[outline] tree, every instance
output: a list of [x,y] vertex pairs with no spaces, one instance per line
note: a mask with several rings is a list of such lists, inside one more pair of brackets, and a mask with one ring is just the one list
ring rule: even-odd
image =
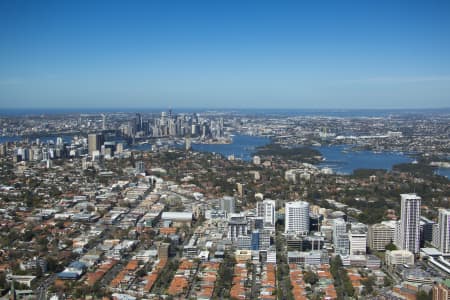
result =
[[374,290],[373,287],[375,284],[375,277],[371,276],[367,277],[369,278],[363,280],[362,282],[365,287],[365,291],[367,294],[371,294],[373,291]]
[[316,283],[319,279],[317,274],[315,272],[311,271],[307,271],[304,276],[304,281],[312,285]]
[[391,242],[390,244],[389,242],[389,244],[385,246],[385,249],[390,251],[397,250],[397,249],[396,245]]
[[1,272],[0,275],[0,287],[1,289],[5,289],[9,286],[6,280],[6,274],[3,272]]
[[417,300],[431,300],[432,298],[432,297],[431,293],[427,293],[424,291],[419,291],[417,294]]
[[55,258],[49,256],[47,259],[47,269],[51,272],[57,272],[61,269],[58,263]]
[[391,279],[387,276],[384,277],[384,281],[383,283],[385,287],[387,287],[391,285],[392,285],[392,283]]
[[144,268],[140,269],[139,271],[137,271],[136,275],[139,277],[145,277],[143,276],[147,275],[147,273],[145,269]]

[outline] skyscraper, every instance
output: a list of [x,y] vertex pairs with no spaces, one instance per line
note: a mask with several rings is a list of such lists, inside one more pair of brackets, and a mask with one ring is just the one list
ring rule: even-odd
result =
[[287,202],[285,205],[285,233],[294,233],[303,235],[307,235],[309,231],[309,203],[304,201],[297,201],[293,202]]
[[358,232],[348,232],[350,256],[351,255],[365,255],[366,253],[367,238],[367,234],[366,233]]
[[420,212],[421,198],[415,194],[401,194],[401,216],[399,237],[398,246],[403,249],[411,252],[415,254],[419,252],[420,234]]
[[88,154],[92,156],[92,153],[97,150],[100,151],[102,146],[104,142],[104,136],[101,134],[93,133],[88,135]]
[[257,213],[258,217],[262,217],[264,221],[264,224],[270,224],[270,226],[275,226],[275,221],[276,223],[275,216],[275,208],[276,204],[274,200],[268,199],[265,200],[261,202],[257,202]]
[[228,213],[234,213],[235,211],[235,198],[230,196],[224,196],[220,201],[221,210],[224,211]]
[[369,246],[372,250],[381,251],[385,251],[385,246],[393,242],[394,238],[395,228],[395,224],[391,224],[394,226],[389,226],[388,224],[378,223],[379,224],[374,224],[370,226],[368,232]]
[[450,253],[450,210],[446,209],[439,209],[439,215],[438,219],[439,227],[439,250],[443,253],[448,254],[446,253]]
[[344,219],[340,218],[334,220],[333,227],[333,241],[335,252],[336,253],[343,255],[348,255],[350,250],[349,247],[349,237],[347,233],[347,224]]

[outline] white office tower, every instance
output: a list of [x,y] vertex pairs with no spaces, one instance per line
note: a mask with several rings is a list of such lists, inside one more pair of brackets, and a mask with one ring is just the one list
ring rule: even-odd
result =
[[415,254],[419,253],[420,231],[420,212],[421,198],[415,194],[401,194],[401,220],[399,236],[399,245],[402,249],[407,250]]
[[348,255],[350,250],[349,243],[349,237],[347,233],[347,225],[345,221],[341,218],[337,219],[335,219],[333,225],[333,242],[335,250],[335,253],[342,255]]
[[276,219],[275,218],[275,210],[276,204],[275,200],[267,199],[256,203],[258,204],[257,205],[257,215],[258,217],[262,217],[264,222],[264,225],[268,224],[271,227],[275,226]]
[[446,209],[439,209],[439,215],[438,219],[439,227],[439,249],[441,252],[445,254],[450,253],[450,210]]
[[291,233],[303,235],[307,235],[309,231],[309,203],[304,201],[297,201],[293,202],[287,202],[285,205],[285,233]]
[[350,249],[350,255],[365,255],[366,253],[367,238],[367,234],[366,233],[356,232],[350,232],[348,235],[349,239]]
[[385,246],[389,244],[394,241],[395,226],[395,222],[391,223],[383,222],[385,223],[380,223],[369,226],[368,234],[369,246],[372,250],[381,251],[385,251]]
[[345,235],[347,231],[347,225],[344,219],[340,218],[339,219],[335,219],[333,223],[333,242],[336,242],[338,238],[338,236],[343,235]]

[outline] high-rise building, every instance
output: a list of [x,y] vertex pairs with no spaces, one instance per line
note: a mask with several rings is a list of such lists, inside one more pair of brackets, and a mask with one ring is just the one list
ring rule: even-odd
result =
[[433,223],[433,230],[432,245],[437,248],[441,247],[440,246],[440,236],[439,223],[435,223],[434,225]]
[[425,242],[432,242],[433,234],[433,225],[436,223],[422,216],[420,219],[420,226],[421,242],[421,246],[424,245]]
[[309,203],[304,201],[297,201],[293,202],[287,202],[285,205],[285,233],[294,233],[302,235],[307,235],[309,231]]
[[236,240],[239,236],[247,236],[248,234],[248,221],[244,218],[246,217],[233,217],[229,220],[228,225],[228,230],[227,235],[228,239],[232,240],[232,241]]
[[344,219],[340,218],[334,220],[333,227],[333,242],[335,250],[335,254],[336,253],[343,255],[348,255],[349,251],[349,238],[347,232],[347,224]]
[[123,145],[122,143],[118,143],[116,146],[116,153],[119,154],[123,152]]
[[401,194],[401,216],[399,237],[398,246],[402,249],[407,250],[415,254],[419,253],[420,233],[420,212],[421,198],[415,194]]
[[385,251],[385,246],[389,244],[394,241],[395,224],[391,226],[381,223],[377,223],[379,224],[374,224],[370,226],[368,231],[369,247],[370,249],[378,251]]
[[367,235],[366,233],[354,232],[349,232],[348,236],[349,238],[350,255],[365,255],[366,253],[367,239]]
[[275,218],[275,211],[276,203],[275,201],[270,199],[266,199],[261,202],[257,202],[257,216],[263,218],[265,224],[270,224],[270,226],[275,226],[276,219]]
[[4,156],[6,155],[7,149],[6,144],[0,144],[0,156]]
[[145,165],[143,161],[136,161],[135,164],[136,173],[145,173]]
[[258,165],[262,164],[261,163],[261,158],[258,156],[253,156],[253,164]]
[[226,212],[229,213],[234,213],[235,211],[235,198],[230,196],[224,196],[224,197],[220,199],[220,202],[221,210]]
[[186,151],[190,151],[192,146],[191,145],[191,140],[188,136],[186,139],[185,137],[185,149]]
[[105,114],[101,114],[102,118],[102,130],[106,130],[106,116]]
[[92,156],[93,152],[97,150],[98,151],[100,151],[102,146],[104,142],[104,136],[101,134],[93,133],[88,135],[88,154]]
[[439,250],[443,253],[445,254],[450,253],[450,210],[448,209],[439,209],[439,215],[438,219],[439,227]]
[[338,238],[339,235],[346,234],[347,230],[347,224],[344,219],[340,218],[333,220],[333,242],[336,242]]
[[449,300],[450,298],[450,279],[447,279],[440,283],[435,283],[432,290],[432,299],[435,300]]

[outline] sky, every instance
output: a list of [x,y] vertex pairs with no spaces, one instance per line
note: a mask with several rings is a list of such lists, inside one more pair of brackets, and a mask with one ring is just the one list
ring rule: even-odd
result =
[[450,107],[450,1],[384,1],[299,1],[171,1],[113,1],[56,1],[0,0],[0,109],[23,108],[148,108],[156,107],[213,108],[291,108],[346,109],[433,108]]

